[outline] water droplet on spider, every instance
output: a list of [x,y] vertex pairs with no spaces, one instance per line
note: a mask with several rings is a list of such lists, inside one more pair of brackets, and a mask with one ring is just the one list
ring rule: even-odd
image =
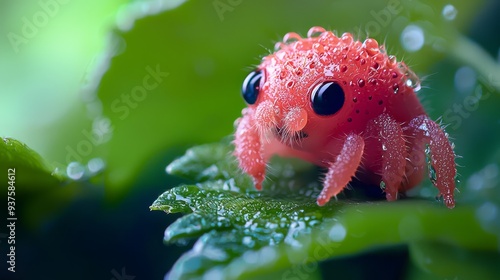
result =
[[419,50],[423,47],[425,40],[424,32],[422,28],[416,25],[409,25],[402,31],[400,39],[402,45],[404,49],[410,52],[415,52]]
[[314,43],[312,46],[315,51],[319,54],[322,54],[324,52],[324,48],[323,45],[322,45],[319,43]]
[[81,164],[77,162],[71,162],[67,167],[66,171],[67,175],[70,179],[77,180],[81,179],[85,173],[85,167]]
[[391,65],[395,65],[397,63],[397,59],[396,56],[392,55],[391,54],[388,58],[389,64]]
[[395,85],[394,83],[392,87],[393,89],[393,93],[396,94],[399,92],[399,86],[396,82]]
[[411,88],[416,92],[420,90],[421,88],[420,80],[416,74],[408,68],[406,64],[402,62],[401,62],[397,64],[400,71],[405,77],[406,78],[405,85]]
[[[349,33],[343,33],[340,39],[341,39],[341,40],[344,44],[349,45],[354,41],[352,35]],[[347,47],[346,47],[343,49],[347,51]]]
[[442,15],[445,20],[451,21],[455,19],[457,15],[458,11],[457,10],[453,5],[449,4],[447,5],[445,5],[442,11]]
[[276,44],[275,42],[274,49],[275,52],[278,51],[284,47],[286,45],[282,42],[277,42]]
[[288,44],[298,41],[302,39],[301,36],[294,32],[290,32],[286,34],[285,35],[283,38],[283,43]]
[[377,41],[373,39],[369,38],[365,40],[363,44],[365,48],[368,55],[372,56],[380,52],[379,46]]
[[382,146],[382,150],[385,151],[387,151],[387,147],[384,143]]
[[92,173],[97,173],[104,169],[105,165],[105,163],[103,159],[99,158],[92,158],[87,164],[87,166],[88,170]]
[[307,33],[307,37],[311,38],[312,37],[317,37],[321,35],[326,30],[322,27],[317,26],[310,28]]
[[381,181],[379,185],[380,189],[385,190],[386,186],[386,183],[383,181]]
[[414,79],[410,77],[406,80],[405,84],[409,87],[413,88],[415,92],[419,91],[421,89],[420,80],[419,82],[418,78]]

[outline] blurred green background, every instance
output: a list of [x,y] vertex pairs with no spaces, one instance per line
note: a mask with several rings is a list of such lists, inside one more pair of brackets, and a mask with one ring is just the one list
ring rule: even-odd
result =
[[[244,106],[240,93],[241,82],[248,73],[285,33],[294,31],[304,35],[311,26],[319,25],[340,32],[351,32],[363,40],[368,35],[386,44],[388,52],[404,59],[423,80],[423,89],[418,93],[432,118],[442,120],[456,145],[460,177],[459,189],[478,190],[458,199],[480,205],[491,200],[494,214],[488,223],[500,230],[498,171],[500,128],[500,76],[498,61],[500,42],[499,1],[416,1],[402,0],[380,1],[254,1],[236,0],[190,1],[147,0],[125,1],[40,0],[36,1],[2,1],[0,7],[0,136],[16,138],[41,155],[41,159],[16,159],[16,153],[0,150],[2,171],[17,165],[17,201],[19,222],[17,229],[17,279],[111,279],[124,270],[138,279],[162,279],[176,260],[189,246],[163,246],[161,237],[165,227],[177,217],[149,211],[148,207],[159,194],[182,181],[164,174],[166,165],[192,145],[216,141],[233,132],[233,123]],[[342,261],[348,266],[367,263],[382,256],[370,253]],[[434,191],[425,186],[414,192],[420,196],[432,198]],[[6,229],[0,229],[2,254],[7,251]],[[43,162],[43,167],[25,165],[32,160]],[[10,277],[3,262],[0,277]],[[0,198],[6,202],[6,191],[2,191]]]

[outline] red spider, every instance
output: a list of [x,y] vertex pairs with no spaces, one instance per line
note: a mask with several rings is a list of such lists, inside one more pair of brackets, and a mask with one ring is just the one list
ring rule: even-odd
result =
[[431,179],[448,208],[453,208],[456,170],[453,147],[442,128],[428,117],[415,93],[421,85],[417,77],[403,62],[398,62],[394,56],[387,56],[384,46],[379,46],[375,39],[367,39],[363,42],[354,40],[351,34],[345,33],[340,37],[320,27],[314,27],[309,30],[307,38],[302,38],[295,33],[287,33],[282,42],[277,44],[277,51],[265,57],[257,69],[249,74],[244,82],[242,92],[248,107],[242,110],[243,117],[239,119],[234,141],[235,153],[241,169],[252,177],[256,188],[260,190],[265,176],[266,163],[273,154],[297,157],[328,168],[317,203],[322,206],[344,189],[355,175],[362,181],[379,185],[385,190],[387,201],[397,200],[398,192],[403,192],[417,185],[422,179],[427,163],[424,151],[428,145],[430,152]]

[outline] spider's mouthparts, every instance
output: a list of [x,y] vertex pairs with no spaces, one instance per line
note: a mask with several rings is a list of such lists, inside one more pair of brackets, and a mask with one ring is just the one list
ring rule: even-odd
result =
[[287,130],[282,127],[274,127],[273,132],[278,139],[283,140],[289,139],[296,140],[300,140],[308,137],[308,135],[305,131],[301,130],[296,132],[291,132],[285,131]]

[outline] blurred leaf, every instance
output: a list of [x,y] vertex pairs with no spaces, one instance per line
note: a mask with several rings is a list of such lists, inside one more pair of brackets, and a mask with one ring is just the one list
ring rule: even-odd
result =
[[[16,203],[15,217],[24,217],[20,220],[20,224],[33,228],[38,226],[68,203],[69,199],[82,192],[77,183],[69,180],[63,175],[65,170],[59,170],[45,161],[40,155],[21,142],[10,138],[3,138],[0,142],[0,168],[5,174],[4,180],[7,180],[7,170],[14,170],[14,175],[13,179],[14,185],[14,196]],[[7,200],[8,191],[0,193],[0,198]]]
[[[169,226],[165,232],[165,241],[171,243],[201,236],[192,250],[181,257],[169,274],[170,279],[187,279],[200,277],[205,274],[230,279],[242,276],[255,276],[287,267],[294,267],[284,272],[288,277],[297,273],[295,268],[329,258],[362,252],[366,250],[405,243],[410,244],[424,240],[459,246],[463,250],[485,251],[498,256],[497,248],[498,236],[484,228],[476,218],[474,205],[458,201],[456,209],[450,210],[432,201],[407,199],[396,202],[371,202],[342,196],[338,201],[333,201],[322,207],[317,206],[315,200],[320,190],[317,173],[310,165],[295,161],[274,159],[270,165],[272,171],[261,192],[255,190],[249,177],[239,171],[235,159],[231,154],[232,146],[225,140],[220,143],[195,147],[187,151],[185,155],[169,165],[168,172],[201,181],[195,185],[183,185],[166,191],[151,206],[151,210],[162,210],[168,213],[183,213],[187,214]],[[496,267],[489,266],[490,271],[498,271]]]
[[16,178],[15,180],[18,192],[24,192],[28,189],[35,190],[35,186],[40,186],[40,188],[45,188],[58,185],[62,183],[64,179],[62,175],[58,173],[56,169],[48,164],[41,156],[24,144],[14,139],[8,138],[3,138],[0,142],[0,170],[7,172],[8,169],[15,169]]
[[413,260],[422,270],[433,276],[437,276],[441,279],[451,279],[455,278],[466,279],[494,279],[499,276],[500,270],[498,266],[500,262],[500,255],[496,252],[490,252],[467,250],[458,246],[437,242],[417,241],[410,243],[410,247]]

